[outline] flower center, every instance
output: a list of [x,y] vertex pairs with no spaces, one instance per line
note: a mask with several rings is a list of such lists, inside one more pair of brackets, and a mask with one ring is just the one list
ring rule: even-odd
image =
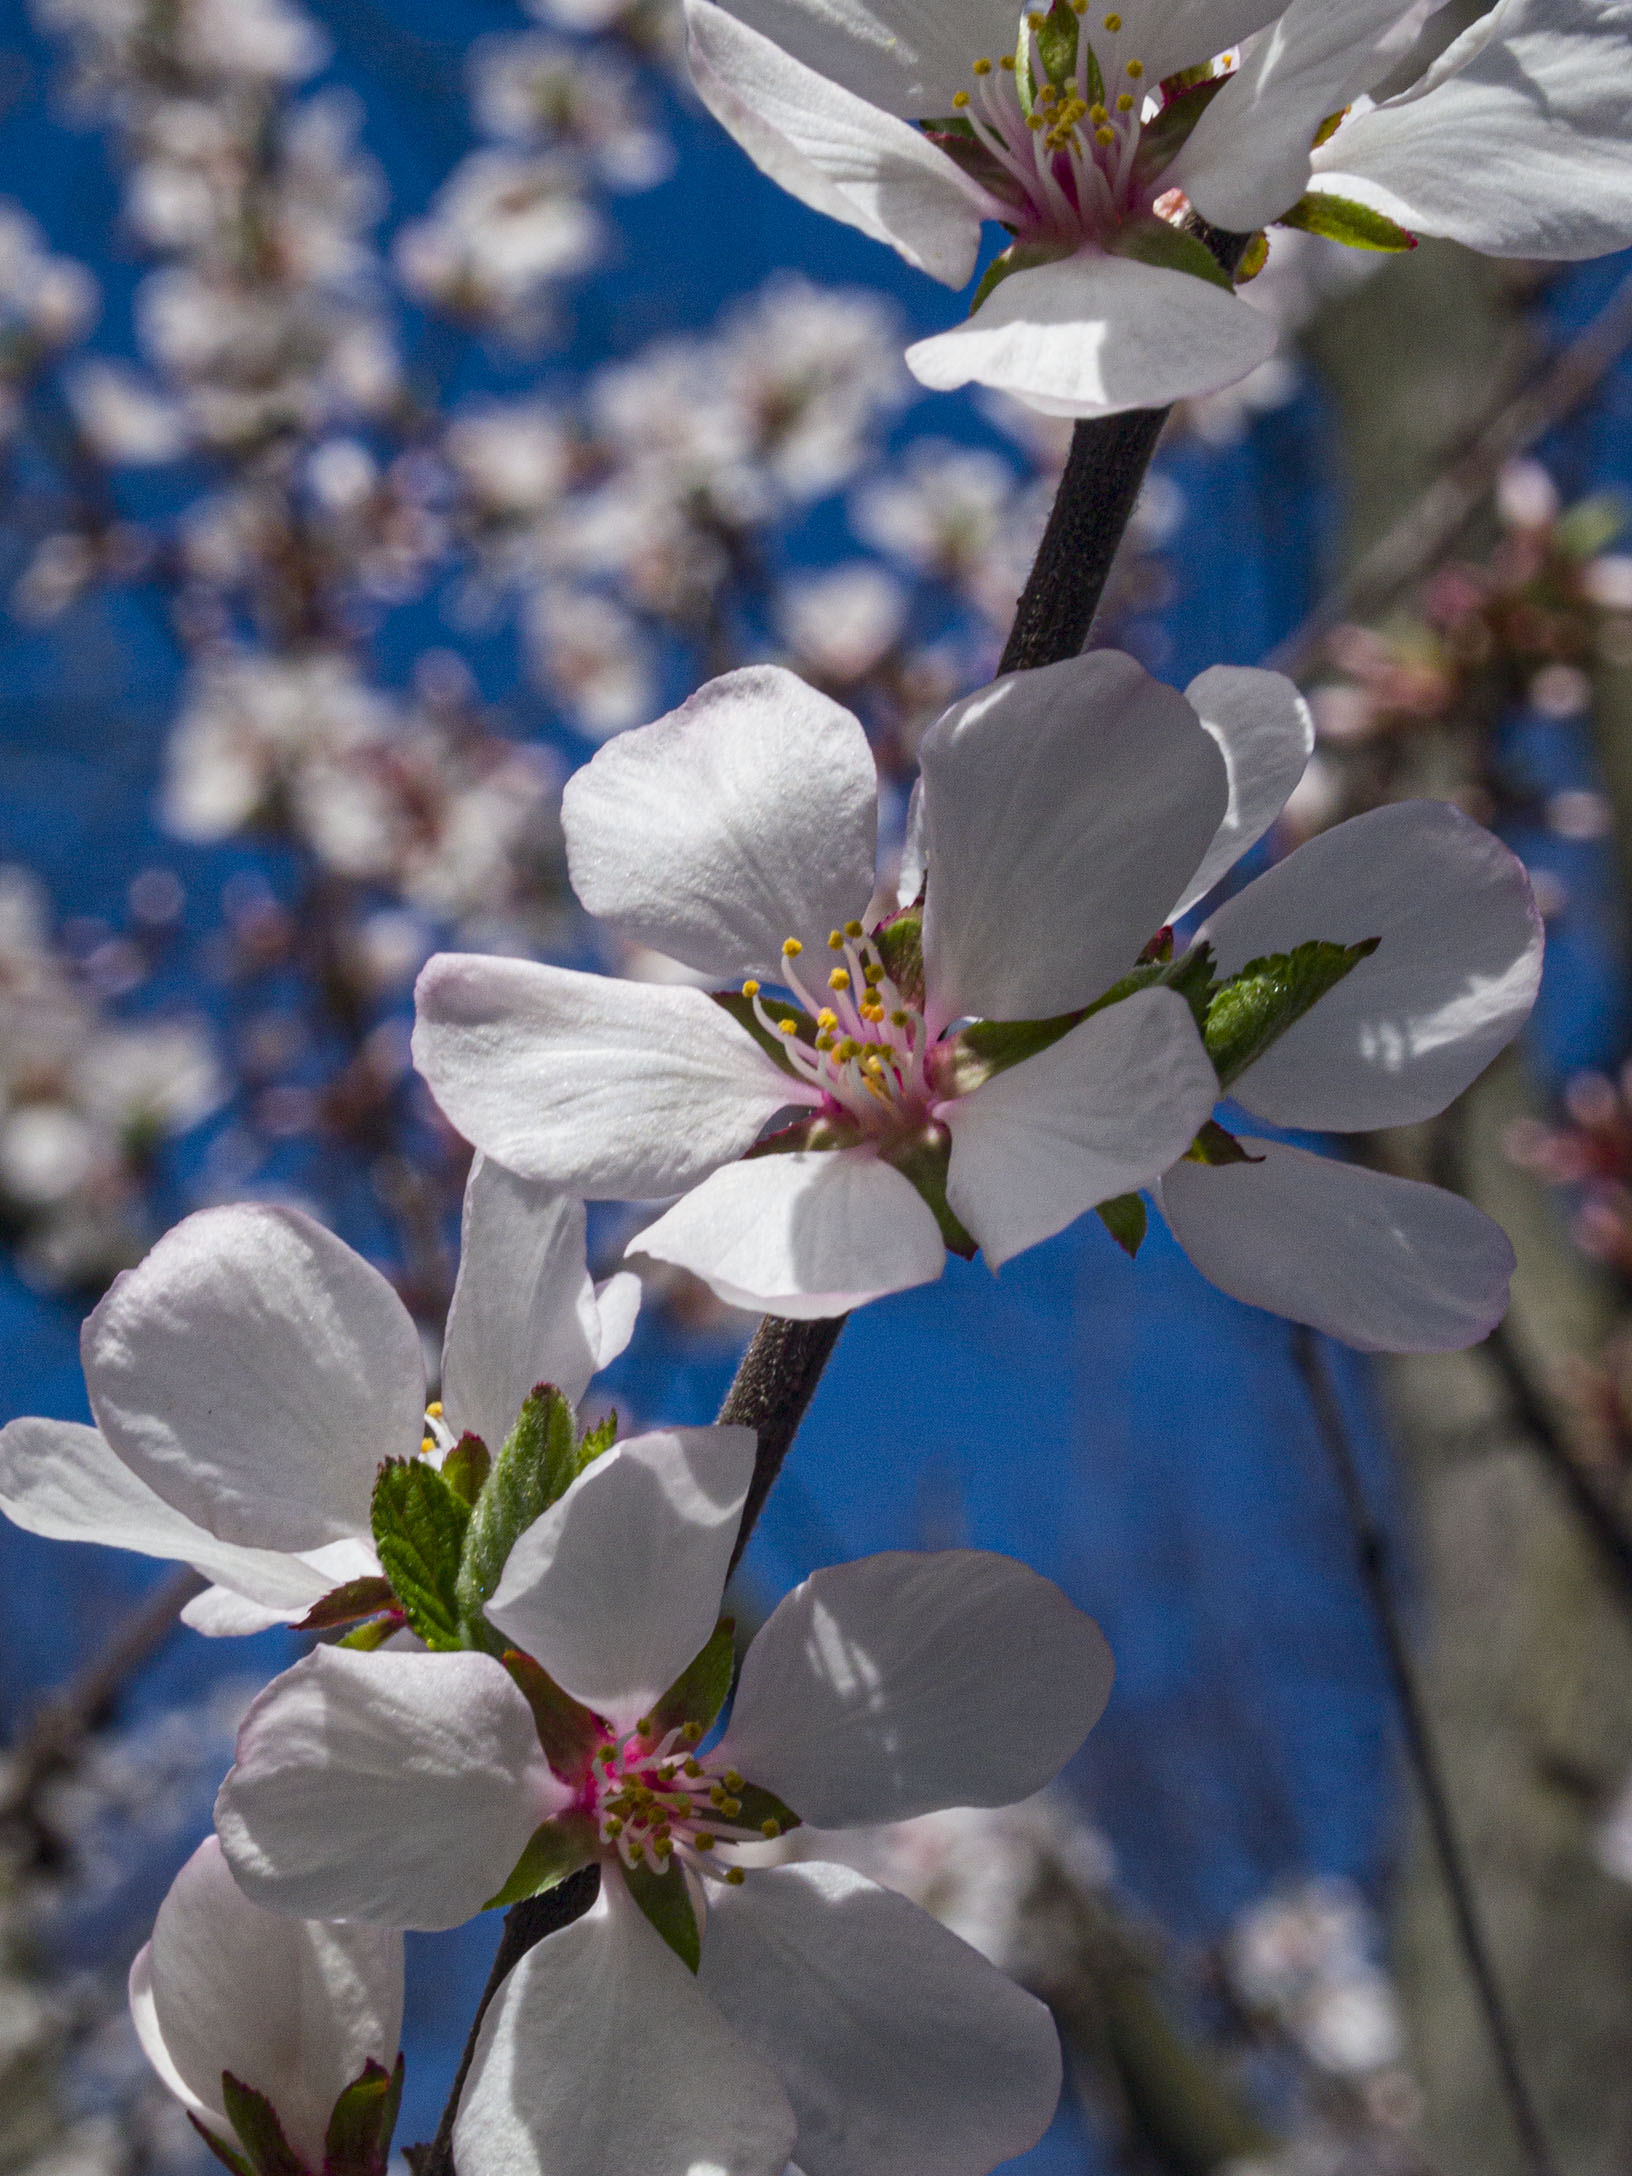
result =
[[907,999],[891,979],[877,945],[855,920],[828,936],[830,963],[823,988],[820,975],[801,963],[804,946],[791,937],[782,946],[783,981],[804,1009],[773,1020],[763,1002],[760,983],[750,978],[742,987],[764,1032],[781,1040],[787,1061],[797,1076],[819,1091],[832,1112],[854,1120],[870,1133],[887,1133],[919,1123],[939,1098],[929,1076],[930,1037],[922,1012]]
[[744,1877],[740,1868],[721,1865],[713,1855],[719,1845],[758,1843],[781,1833],[781,1824],[772,1816],[755,1825],[744,1819],[743,1793],[749,1788],[737,1772],[694,1750],[702,1729],[696,1724],[684,1724],[654,1741],[651,1722],[643,1719],[627,1737],[604,1741],[593,1757],[590,1776],[591,1812],[604,1855],[618,1858],[631,1871],[645,1863],[660,1875],[676,1864],[689,1872],[739,1886]]

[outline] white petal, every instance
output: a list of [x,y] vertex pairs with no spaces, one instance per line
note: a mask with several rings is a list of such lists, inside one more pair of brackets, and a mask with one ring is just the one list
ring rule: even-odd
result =
[[420,1337],[387,1279],[332,1234],[299,1211],[247,1204],[199,1212],[167,1233],[136,1268],[121,1275],[83,1327],[81,1347],[92,1410],[114,1450],[166,1501],[224,1541],[262,1549],[303,1550],[368,1531],[371,1494],[379,1461],[414,1450],[423,1427],[424,1381]]
[[563,1806],[568,1795],[545,1764],[530,1707],[497,1660],[480,1653],[363,1654],[322,1645],[267,1688],[250,1707],[239,1733],[236,1761],[216,1800],[216,1825],[230,1866],[248,1896],[272,1910],[391,1927],[443,1930],[472,1917],[503,1884],[536,1826]]
[[1293,683],[1279,674],[1252,669],[1220,666],[1203,673],[1185,693],[1224,756],[1229,780],[1229,808],[1198,870],[1167,920],[1176,921],[1206,897],[1218,881],[1269,829],[1302,777],[1315,742],[1311,712]]
[[460,1266],[448,1317],[443,1359],[442,1399],[447,1423],[456,1436],[468,1430],[480,1435],[494,1453],[502,1445],[528,1392],[539,1382],[552,1382],[575,1407],[599,1364],[600,1316],[585,1259],[586,1220],[582,1201],[539,1182],[523,1179],[485,1157],[476,1158],[464,1196]]
[[896,249],[908,263],[955,289],[966,284],[974,271],[986,198],[948,157],[914,127],[812,70],[709,0],[686,0],[687,49],[692,81],[704,103],[760,169],[801,202]]
[[799,2165],[813,2176],[980,2176],[1036,2143],[1053,2117],[1062,2077],[1058,2036],[1048,2010],[918,1906],[842,1866],[816,1862],[758,1871],[711,1902],[701,1968],[702,1985],[743,2038],[778,2068],[797,2118]]
[[906,363],[923,385],[949,391],[972,382],[998,388],[1043,413],[1088,419],[1138,408],[1157,408],[1236,383],[1269,358],[1278,336],[1267,315],[1207,280],[1089,249],[1053,264],[1014,272],[1004,279],[965,324],[915,344],[906,351]]
[[224,1586],[211,1585],[187,1602],[180,1613],[181,1621],[191,1629],[207,1637],[245,1636],[297,1620],[306,1610],[277,1609],[252,1601]]
[[775,2073],[748,2050],[628,1896],[621,1877],[613,1875],[589,1912],[529,1950],[504,1981],[483,2022],[452,2141],[460,2176],[780,2176],[793,2146],[795,2120]]
[[921,774],[914,782],[910,795],[898,879],[897,900],[900,907],[910,907],[917,899],[924,886],[926,870],[923,811],[923,780]]
[[978,1241],[994,1271],[1012,1256],[1056,1234],[1096,1204],[1146,1187],[1189,1146],[1218,1098],[1217,1080],[1186,1003],[1169,989],[1145,991],[1093,1015],[1045,1051],[1000,1073],[967,1097],[942,1106],[939,1115],[953,1136],[947,1195],[954,1212]]
[[1626,0],[1506,0],[1452,46],[1421,87],[1353,118],[1316,157],[1317,186],[1372,203],[1415,231],[1448,237],[1488,254],[1574,261],[1619,249],[1632,240],[1632,144],[1625,125],[1629,16]]
[[813,70],[890,112],[907,120],[950,114],[956,91],[967,86],[974,58],[1013,50],[1014,28],[1003,0],[732,0],[731,12]]
[[1380,936],[1381,945],[1245,1072],[1232,1092],[1243,1106],[1278,1125],[1360,1131],[1416,1122],[1437,1114],[1479,1075],[1529,1017],[1539,983],[1545,939],[1524,866],[1497,839],[1445,802],[1406,802],[1371,811],[1313,839],[1225,904],[1204,927],[1226,976],[1253,960],[1316,938],[1349,944]]
[[783,941],[791,936],[819,950],[832,929],[865,912],[875,885],[878,774],[865,734],[853,715],[780,667],[752,667],[713,680],[670,716],[609,741],[567,784],[561,811],[573,887],[588,911],[627,936],[726,982],[761,973],[777,980]]
[[170,2089],[231,2143],[234,2137],[222,2103],[222,2072],[263,2094],[274,2106],[287,2138],[311,2169],[323,2166],[325,2134],[334,2103],[371,2060],[389,2069],[397,2056],[403,2001],[403,1945],[400,1933],[372,1927],[340,1927],[263,1911],[241,1894],[212,1835],[185,1863],[159,1910],[152,1939],[131,1973],[132,2013],[145,2051]]
[[620,1270],[595,1286],[598,1326],[595,1369],[606,1368],[626,1350],[633,1336],[642,1302],[642,1284],[637,1274]]
[[1225,763],[1188,701],[1120,652],[1098,652],[1006,678],[953,706],[926,734],[920,751],[928,880],[924,938],[932,1031],[964,1015],[1010,1020],[1050,1018],[1089,1003],[1130,970],[1217,830],[1228,806]]
[[1049,1581],[1013,1559],[981,1551],[955,1550],[921,1555],[891,1551],[816,1572],[781,1602],[756,1637],[745,1660],[721,1756],[819,1828],[902,1820],[947,1806],[1012,1804],[1045,1785],[1077,1750],[1104,1708],[1114,1672],[1109,1650],[1098,1628]]
[[1311,144],[1320,124],[1377,81],[1391,62],[1382,40],[1405,11],[1400,0],[1294,0],[1277,23],[1248,49],[1240,68],[1211,103],[1163,179],[1185,190],[1205,218],[1228,231],[1248,234],[1287,211],[1308,189],[1311,171]]
[[579,1475],[562,1497],[516,1540],[487,1617],[576,1698],[626,1729],[652,1705],[698,1652],[713,1630],[755,1458],[756,1433],[744,1427],[696,1427],[647,1434],[620,1442]]
[[1243,1145],[1263,1162],[1219,1167],[1179,1164],[1163,1180],[1158,1198],[1173,1233],[1204,1277],[1239,1299],[1312,1326],[1362,1351],[1456,1350],[1481,1341],[1505,1314],[1514,1257],[1505,1233],[1462,1198],[1438,1188],[1379,1174],[1267,1140],[1249,1139]]
[[416,993],[415,1062],[449,1121],[482,1152],[524,1177],[546,1181],[593,1199],[641,1199],[676,1192],[745,1151],[777,1110],[810,1099],[709,996],[696,989],[625,982],[512,959],[448,954],[435,956],[421,973]]
[[634,1240],[628,1252],[687,1268],[729,1304],[800,1320],[837,1316],[884,1294],[933,1281],[944,1268],[944,1244],[934,1216],[908,1180],[864,1149],[779,1153],[728,1166],[690,1193]]

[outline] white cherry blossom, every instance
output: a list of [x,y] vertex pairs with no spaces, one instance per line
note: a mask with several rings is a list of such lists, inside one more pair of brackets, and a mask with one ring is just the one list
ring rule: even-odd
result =
[[986,220],[1014,236],[1013,266],[962,325],[908,350],[910,368],[938,390],[975,382],[1002,388],[1045,413],[1091,417],[1218,390],[1264,362],[1275,335],[1177,225],[1191,208],[1215,228],[1245,236],[1290,212],[1309,189],[1359,201],[1418,232],[1448,235],[1497,254],[1569,259],[1612,251],[1632,239],[1628,152],[1621,99],[1632,19],[1625,0],[1502,0],[1405,91],[1374,104],[1368,95],[1398,68],[1426,12],[1397,0],[1214,0],[1066,0],[1025,12],[1005,0],[686,0],[690,69],[703,100],[759,166],[802,201],[891,245],[912,264],[954,288],[971,278]]
[[249,1896],[272,1909],[409,1927],[445,1927],[500,1893],[532,1858],[549,1875],[598,1862],[600,1894],[592,1910],[530,1951],[504,1984],[483,2025],[454,2140],[459,2169],[575,2176],[617,2164],[678,2176],[698,2164],[778,2176],[791,2151],[808,2176],[850,2176],[886,2163],[931,2176],[979,2176],[1041,2135],[1059,2090],[1059,2052],[1047,2012],[926,1915],[844,1867],[744,1868],[735,1853],[798,1815],[837,1828],[905,1818],[948,1803],[1006,1804],[1041,1787],[1073,1753],[1104,1706],[1112,1670],[1101,1634],[1052,1584],[1013,1560],[974,1551],[879,1556],[817,1573],[780,1604],[749,1648],[724,1736],[704,1750],[724,1680],[689,1710],[678,1681],[713,1626],[755,1459],[751,1430],[715,1427],[658,1434],[602,1454],[515,1543],[487,1616],[546,1676],[536,1712],[502,1664],[480,1652],[359,1656],[319,1647],[250,1708],[216,1813],[226,1857]]
[[27,1531],[189,1562],[213,1584],[183,1612],[188,1623],[208,1634],[248,1632],[299,1619],[337,1586],[381,1574],[370,1531],[371,1494],[380,1462],[427,1445],[434,1457],[468,1429],[497,1451],[532,1385],[548,1379],[576,1403],[595,1372],[627,1344],[638,1303],[637,1281],[625,1272],[597,1291],[585,1269],[583,1205],[478,1160],[466,1191],[463,1252],[443,1350],[443,1401],[428,1419],[421,1338],[407,1310],[382,1274],[303,1212],[252,1204],[206,1210],[184,1220],[116,1282],[85,1324],[80,1344],[95,1428],[47,1418],[19,1418],[0,1432],[0,1511]]
[[[447,954],[431,960],[419,980],[415,1059],[452,1123],[500,1163],[592,1198],[684,1197],[634,1243],[641,1254],[689,1268],[730,1303],[818,1317],[939,1276],[947,1243],[1000,1265],[1103,1201],[1148,1183],[1189,1146],[1217,1091],[1188,1006],[1172,989],[1146,989],[1086,1016],[1039,1054],[997,1070],[966,1023],[1036,1020],[1091,1006],[1130,970],[1225,817],[1227,786],[1219,750],[1190,703],[1124,656],[1103,652],[1000,682],[950,709],[922,744],[924,829],[932,850],[921,952],[872,912],[878,787],[866,736],[851,714],[780,669],[747,669],[713,682],[668,718],[610,743],[568,785],[562,812],[578,896],[623,937],[742,987],[720,1004],[695,988],[630,983],[526,962]],[[760,1140],[779,1113],[795,1122],[775,1140]],[[793,1001],[767,1009],[771,981]]]

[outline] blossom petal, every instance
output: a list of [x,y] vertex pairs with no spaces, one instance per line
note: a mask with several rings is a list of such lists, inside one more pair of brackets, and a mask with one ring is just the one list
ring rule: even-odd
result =
[[185,1604],[180,1613],[181,1622],[204,1637],[234,1637],[251,1635],[295,1620],[306,1613],[306,1609],[277,1609],[251,1600],[223,1585],[212,1584]]
[[1163,178],[1167,184],[1184,189],[1204,218],[1229,232],[1250,233],[1287,211],[1310,186],[1312,141],[1321,123],[1379,80],[1391,64],[1384,38],[1407,10],[1398,0],[1294,0],[1276,24],[1245,52],[1241,66],[1211,102]]
[[244,1897],[211,1835],[182,1867],[159,1910],[152,1937],[132,1967],[131,2011],[144,2051],[170,2089],[220,2137],[235,2142],[221,2097],[224,2070],[271,2101],[288,2140],[310,2169],[323,2167],[326,2129],[336,2100],[371,2060],[389,2070],[397,2054],[403,2006],[403,1944],[400,1932],[370,1927],[343,1927],[266,1912]]
[[1279,674],[1254,669],[1219,666],[1202,674],[1185,693],[1224,755],[1229,781],[1229,807],[1199,868],[1167,920],[1176,922],[1207,896],[1217,882],[1269,829],[1302,777],[1315,743],[1313,719],[1294,683]]
[[987,198],[950,159],[914,127],[808,67],[710,0],[686,0],[687,50],[692,80],[705,105],[760,169],[799,201],[894,248],[908,263],[953,288],[963,287],[974,273]]
[[575,1698],[627,1729],[672,1683],[712,1633],[754,1465],[757,1439],[752,1428],[696,1427],[657,1432],[622,1441],[593,1462],[552,1506],[517,1538],[486,1614]]
[[980,2176],[1035,2144],[1053,2118],[1061,2082],[1060,2044],[1049,2010],[917,1905],[837,1864],[814,1862],[752,1872],[743,1886],[711,1898],[700,1976],[703,1988],[746,2042],[776,2066],[797,2116],[799,2166],[812,2176]]
[[504,1980],[482,2023],[452,2142],[460,2176],[605,2176],[614,2171],[673,2176],[780,2176],[794,2143],[795,2119],[776,2074],[746,2046],[631,1900],[620,1876],[611,1875],[590,1911],[530,1949]]
[[1310,1325],[1362,1351],[1418,1352],[1462,1349],[1483,1339],[1505,1314],[1514,1252],[1501,1228],[1462,1198],[1439,1188],[1367,1170],[1268,1140],[1249,1139],[1244,1144],[1257,1162],[1219,1167],[1179,1164],[1163,1178],[1158,1198],[1174,1235],[1204,1277],[1241,1301]]
[[642,1199],[677,1192],[743,1152],[777,1110],[812,1098],[704,993],[691,988],[636,984],[513,959],[450,954],[434,957],[421,973],[416,994],[415,1062],[451,1123],[480,1150],[523,1177],[546,1181],[591,1199]]
[[548,1769],[528,1704],[497,1660],[480,1653],[361,1654],[322,1645],[276,1680],[253,1702],[239,1731],[236,1761],[216,1798],[216,1827],[236,1879],[251,1900],[281,1913],[433,1931],[453,1927],[476,1914],[504,1883],[538,1823],[562,1809],[568,1795]]
[[1626,127],[1627,8],[1624,0],[1505,0],[1455,42],[1420,85],[1348,121],[1316,156],[1316,187],[1371,203],[1414,231],[1448,237],[1490,255],[1574,261],[1618,250],[1632,240],[1632,146]]
[[580,1401],[599,1363],[600,1313],[586,1263],[586,1219],[582,1201],[539,1182],[523,1179],[487,1158],[477,1157],[464,1196],[460,1266],[448,1317],[443,1359],[442,1400],[452,1433],[475,1432],[496,1452],[504,1441],[528,1392],[540,1381],[554,1383],[573,1406]]
[[1120,652],[1096,651],[1081,658],[1008,676],[952,707],[926,734],[921,749],[924,842],[928,868],[924,939],[931,1031],[965,1014],[1010,1021],[1053,1017],[1091,1002],[1132,967],[1227,813],[1227,773],[1216,746],[1187,700]]
[[598,1319],[598,1335],[595,1366],[597,1371],[608,1366],[626,1350],[633,1336],[642,1302],[643,1288],[638,1275],[628,1271],[617,1271],[594,1287]]
[[1101,1631],[1051,1583],[1014,1559],[981,1551],[956,1550],[920,1555],[893,1551],[818,1571],[782,1601],[751,1643],[720,1756],[820,1828],[894,1821],[953,1805],[999,1806],[1017,1802],[1049,1782],[1078,1748],[1106,1705],[1114,1669]]
[[1002,0],[731,0],[731,13],[818,74],[906,121],[951,113],[955,92],[967,86],[975,57],[1012,50],[1014,29]]
[[853,715],[781,667],[752,667],[713,680],[670,716],[609,741],[567,784],[561,811],[573,887],[588,911],[626,936],[726,982],[759,973],[778,980],[785,938],[820,949],[833,929],[865,913],[875,885],[878,774],[865,734]]
[[728,1304],[803,1320],[841,1315],[874,1298],[936,1279],[944,1267],[944,1243],[933,1214],[909,1181],[866,1149],[772,1154],[723,1168],[637,1236],[627,1251],[687,1268]]
[[993,1077],[969,1096],[941,1106],[939,1115],[953,1136],[947,1200],[995,1269],[1016,1254],[1054,1235],[1096,1204],[1145,1187],[1188,1148],[1218,1098],[1218,1083],[1187,1004],[1170,989],[1144,991],[1091,1016],[1049,1048]]
[[1502,843],[1446,802],[1392,804],[1359,816],[1312,840],[1221,907],[1201,932],[1216,948],[1221,976],[1234,974],[1249,961],[1315,939],[1351,944],[1377,936],[1382,944],[1248,1069],[1231,1092],[1244,1107],[1278,1125],[1363,1131],[1420,1121],[1438,1113],[1479,1075],[1526,1021],[1537,995],[1544,945],[1542,926],[1524,867]]
[[994,387],[1045,414],[1089,419],[1135,409],[1164,407],[1177,400],[1221,389],[1249,375],[1274,352],[1278,335],[1268,316],[1208,280],[1087,248],[1058,262],[1017,271],[1004,278],[965,324],[917,343],[906,351],[907,365],[931,389],[952,390],[972,382]]
[[120,1276],[83,1327],[81,1347],[91,1405],[102,1431],[118,1455],[167,1502],[224,1541],[262,1549],[305,1550],[368,1531],[371,1494],[379,1461],[414,1449],[423,1428],[424,1379],[418,1331],[385,1277],[314,1220],[295,1210],[245,1204],[199,1212],[168,1232],[137,1267]]

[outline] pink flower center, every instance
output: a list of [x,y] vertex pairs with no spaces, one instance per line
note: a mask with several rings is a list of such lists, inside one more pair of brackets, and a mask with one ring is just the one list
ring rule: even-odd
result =
[[702,1731],[691,1723],[654,1739],[651,1723],[643,1721],[628,1736],[604,1740],[592,1758],[589,1782],[589,1809],[604,1856],[632,1870],[644,1864],[660,1875],[675,1866],[737,1886],[743,1878],[740,1868],[720,1864],[715,1855],[719,1845],[759,1843],[782,1832],[774,1817],[752,1825],[743,1819],[745,1780],[713,1755],[699,1756],[693,1748]]
[[782,947],[784,983],[804,1008],[803,1014],[772,1018],[753,979],[742,985],[762,1029],[779,1040],[794,1075],[819,1091],[831,1116],[847,1118],[872,1135],[891,1135],[923,1124],[943,1095],[933,1081],[933,1042],[920,1009],[910,1003],[891,978],[877,944],[856,921],[829,935],[825,988],[820,968],[802,962],[803,946],[790,937]]

